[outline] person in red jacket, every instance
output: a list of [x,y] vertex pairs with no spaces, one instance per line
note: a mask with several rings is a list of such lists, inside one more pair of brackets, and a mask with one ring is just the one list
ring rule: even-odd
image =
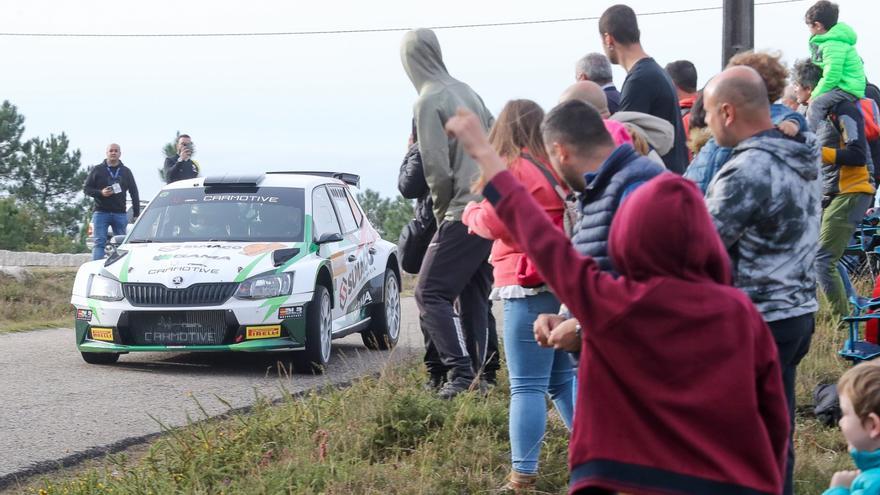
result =
[[[533,270],[522,249],[512,240],[489,202],[469,202],[461,219],[472,233],[493,241],[490,259],[493,266],[494,288],[490,297],[504,302],[504,346],[510,382],[509,436],[511,445],[512,470],[506,488],[512,490],[533,488],[537,478],[538,462],[546,425],[546,395],[550,396],[566,426],[570,428],[574,402],[572,362],[565,351],[540,347],[533,337],[533,324],[540,313],[557,313],[561,304]],[[561,186],[561,180],[551,172],[540,129],[544,113],[538,104],[530,100],[512,100],[505,105],[491,129],[489,140],[494,149],[507,162],[511,174],[522,184],[558,228],[562,228],[565,209],[563,202],[568,190]],[[482,189],[484,182],[477,182],[477,188]]]
[[[645,494],[778,494],[782,490],[789,430],[788,417],[776,347],[767,325],[747,295],[733,287],[729,259],[695,184],[665,173],[639,187],[625,199],[611,224],[608,253],[620,278],[601,271],[592,257],[580,256],[488,144],[477,118],[463,110],[445,126],[478,163],[488,183],[483,191],[511,236],[535,264],[540,275],[583,325],[575,418],[570,446],[571,494],[611,491]],[[614,151],[614,145],[596,111],[577,122],[597,168]],[[556,115],[556,108],[546,116],[542,132],[553,166],[564,176],[564,160],[554,154],[569,119]]]

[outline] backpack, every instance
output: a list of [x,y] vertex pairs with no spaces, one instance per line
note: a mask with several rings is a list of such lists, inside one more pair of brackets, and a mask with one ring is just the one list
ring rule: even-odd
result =
[[835,426],[841,418],[842,414],[840,407],[836,384],[818,384],[814,390],[813,394],[815,407],[814,412],[818,420],[825,426]]

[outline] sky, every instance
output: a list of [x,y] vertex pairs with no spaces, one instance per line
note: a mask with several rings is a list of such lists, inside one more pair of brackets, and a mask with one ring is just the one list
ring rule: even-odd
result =
[[[81,150],[84,167],[102,162],[107,144],[120,143],[123,162],[134,171],[142,197],[151,198],[162,185],[157,172],[163,161],[162,147],[179,132],[191,134],[204,175],[275,170],[333,170],[361,174],[361,187],[377,190],[384,196],[396,195],[396,178],[406,147],[416,92],[401,67],[399,49],[403,31],[325,35],[203,38],[52,38],[0,36],[0,53],[4,53],[4,69],[0,78],[0,99],[9,99],[25,117],[25,138],[66,132],[73,148]],[[108,1],[0,0],[0,33],[227,33],[396,28],[592,17],[598,17],[613,1],[448,0],[444,2],[339,0],[322,2],[251,0],[153,0],[149,2]],[[574,64],[583,54],[602,50],[595,19],[562,23],[437,30],[449,73],[475,88],[495,115],[509,99],[529,98],[550,110],[563,90],[574,81]],[[721,9],[712,11],[639,16],[643,48],[662,65],[679,58],[694,61],[701,86],[721,68]],[[787,63],[808,56],[808,33],[802,16],[813,0],[773,5],[756,5],[755,48],[780,51]],[[839,0],[842,21],[854,27],[869,79],[880,80],[880,59],[870,47],[880,46],[880,4],[867,0]],[[721,6],[722,0],[628,0],[637,13]],[[626,73],[614,67],[615,82],[620,89]]]

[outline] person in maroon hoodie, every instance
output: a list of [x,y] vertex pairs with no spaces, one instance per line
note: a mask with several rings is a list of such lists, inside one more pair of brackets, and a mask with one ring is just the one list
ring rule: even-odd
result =
[[[579,255],[489,145],[478,119],[462,109],[445,127],[478,163],[487,181],[484,193],[512,237],[534,263],[540,275],[583,326],[575,417],[570,447],[571,493],[708,494],[777,494],[782,490],[788,443],[789,424],[776,347],[766,323],[746,294],[734,288],[728,256],[695,185],[666,173],[646,183],[626,198],[610,227],[609,252],[619,279],[600,270],[594,259]],[[597,158],[614,146],[596,111],[583,122],[589,128]],[[553,150],[557,136],[544,126],[546,149]],[[550,151],[551,164],[558,169],[560,161]]]

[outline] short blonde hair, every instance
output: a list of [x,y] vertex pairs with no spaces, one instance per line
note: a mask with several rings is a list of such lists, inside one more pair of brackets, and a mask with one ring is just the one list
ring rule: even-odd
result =
[[880,416],[880,365],[868,362],[860,364],[850,369],[842,375],[838,382],[838,394],[847,396],[852,403],[855,414],[864,422],[872,412]]

